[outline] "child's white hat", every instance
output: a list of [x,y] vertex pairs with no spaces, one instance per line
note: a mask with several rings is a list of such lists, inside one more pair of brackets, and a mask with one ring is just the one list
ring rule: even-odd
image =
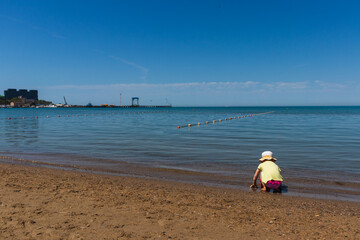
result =
[[262,154],[262,158],[259,159],[261,162],[267,160],[272,160],[276,161],[277,159],[273,157],[273,153],[270,151],[264,151]]

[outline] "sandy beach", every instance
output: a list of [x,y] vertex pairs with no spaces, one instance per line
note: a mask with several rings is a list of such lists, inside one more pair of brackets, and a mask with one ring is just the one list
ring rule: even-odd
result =
[[0,239],[7,239],[274,239],[359,239],[360,204],[351,202],[312,199],[256,192],[234,190],[137,178],[104,175],[9,164],[0,164],[0,208],[1,218]]

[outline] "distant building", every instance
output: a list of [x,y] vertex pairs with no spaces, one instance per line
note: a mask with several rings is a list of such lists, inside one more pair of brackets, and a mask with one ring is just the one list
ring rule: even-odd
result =
[[29,91],[25,89],[18,89],[20,90],[13,89],[9,89],[4,91],[5,99],[9,99],[8,100],[15,98],[24,98],[30,100],[38,100],[38,91],[36,90],[31,90]]

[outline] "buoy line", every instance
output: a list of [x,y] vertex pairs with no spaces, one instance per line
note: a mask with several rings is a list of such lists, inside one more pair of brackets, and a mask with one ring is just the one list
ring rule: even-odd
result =
[[275,111],[271,111],[269,112],[253,114],[249,114],[240,116],[238,116],[227,118],[217,120],[207,121],[206,121],[203,123],[199,122],[194,124],[190,123],[186,125],[178,126],[177,125],[177,129],[183,128],[186,127],[198,126],[203,125],[207,125],[211,123],[216,124],[214,123],[225,121],[236,119],[238,119],[250,117],[262,115],[267,114],[273,113]]

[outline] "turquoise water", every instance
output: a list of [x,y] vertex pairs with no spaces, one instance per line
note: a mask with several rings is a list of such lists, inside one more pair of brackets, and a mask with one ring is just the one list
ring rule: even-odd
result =
[[[229,177],[251,176],[256,168],[262,151],[272,150],[279,166],[294,178],[301,177],[320,179],[331,177],[338,180],[354,182],[359,181],[360,167],[359,149],[360,143],[360,107],[288,107],[262,107],[182,108],[84,108],[30,109],[0,109],[0,155],[17,156],[26,159],[52,163],[84,166],[91,165],[93,170],[123,168],[119,163],[138,164],[142,166],[164,169],[174,169],[213,174]],[[263,113],[273,111],[273,113],[243,118],[237,118],[244,115]],[[176,127],[198,122],[202,125],[177,129]],[[224,120],[213,124],[212,120]],[[235,118],[235,119],[224,121],[225,118]],[[207,120],[211,124],[204,124]]]

